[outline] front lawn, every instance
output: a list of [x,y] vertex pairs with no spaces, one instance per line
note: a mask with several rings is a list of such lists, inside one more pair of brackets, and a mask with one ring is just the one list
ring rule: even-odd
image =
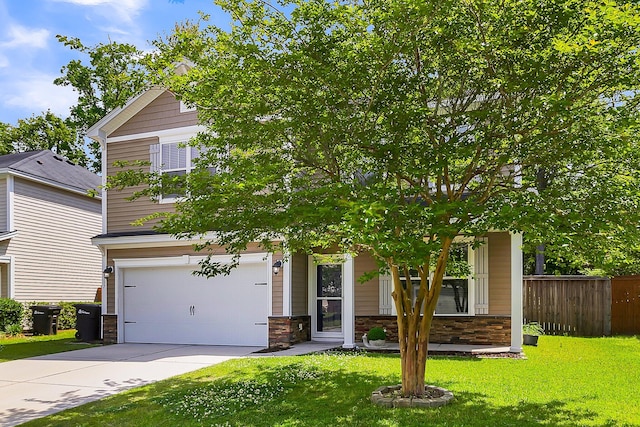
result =
[[400,361],[396,355],[363,355],[343,354],[239,359],[136,389],[29,423],[25,426],[177,426],[385,426],[574,426],[579,425],[640,426],[640,340],[636,338],[609,338],[591,339],[543,336],[538,348],[526,347],[527,360],[509,359],[475,359],[455,357],[433,357],[428,362],[428,383],[445,387],[455,392],[455,404],[436,409],[382,409],[369,404],[370,393],[378,386],[398,383],[400,376]]
[[77,342],[75,338],[76,330],[59,331],[56,335],[28,336],[24,336],[5,338],[0,339],[0,362],[3,362],[48,354],[57,353],[85,348],[93,346],[89,344]]

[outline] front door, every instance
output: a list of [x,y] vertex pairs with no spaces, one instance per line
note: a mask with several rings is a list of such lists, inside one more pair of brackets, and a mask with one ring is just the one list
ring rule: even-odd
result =
[[337,263],[329,261],[325,263],[317,263],[314,265],[311,283],[312,303],[312,339],[318,339],[326,338],[330,339],[343,338],[344,334],[343,321],[344,308],[343,303],[344,278],[343,263]]

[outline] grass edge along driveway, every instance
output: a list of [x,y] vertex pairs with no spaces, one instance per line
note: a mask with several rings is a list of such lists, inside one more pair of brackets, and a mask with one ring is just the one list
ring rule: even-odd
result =
[[377,386],[398,383],[400,379],[400,361],[398,355],[383,355],[338,353],[291,357],[273,357],[237,359],[130,391],[28,423],[24,426],[174,426],[314,426],[333,425],[356,426],[574,426],[579,425],[640,426],[640,338],[578,338],[543,336],[537,348],[525,347],[527,359],[482,359],[455,357],[432,357],[427,364],[427,382],[451,389],[456,397],[455,404],[435,409],[386,409],[373,406],[369,401],[370,394]]
[[76,330],[64,330],[55,335],[27,336],[10,337],[0,339],[0,362],[4,362],[38,356],[63,352],[91,347],[96,345],[78,342],[75,338]]

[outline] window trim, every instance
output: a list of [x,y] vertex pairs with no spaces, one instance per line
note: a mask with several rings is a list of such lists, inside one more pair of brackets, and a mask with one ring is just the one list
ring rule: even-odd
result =
[[[163,136],[159,137],[158,140],[156,157],[154,159],[154,153],[151,154],[151,171],[159,172],[160,173],[185,171],[185,175],[191,172],[194,168],[192,161],[192,152],[193,146],[189,144],[190,140],[198,134],[194,131]],[[184,144],[184,149],[187,150],[185,161],[185,168],[175,168],[164,170],[163,167],[164,164],[162,155],[163,151],[163,146],[171,144]],[[158,203],[163,204],[174,203],[182,198],[181,196],[161,196],[158,199]]]
[[[488,237],[483,237],[476,239],[483,242],[478,249],[474,249],[471,244],[468,245],[467,258],[471,273],[467,278],[468,284],[467,305],[468,309],[467,313],[433,313],[437,317],[474,317],[478,315],[488,314]],[[390,295],[393,287],[391,276],[388,274],[379,276],[379,315],[396,315],[396,307]],[[477,299],[483,294],[486,299],[483,310],[477,307],[478,303]],[[452,276],[445,276],[443,280],[457,278]],[[483,252],[483,258],[478,260],[478,256],[481,251]],[[476,265],[481,262],[484,265]],[[478,288],[483,287],[483,290]]]

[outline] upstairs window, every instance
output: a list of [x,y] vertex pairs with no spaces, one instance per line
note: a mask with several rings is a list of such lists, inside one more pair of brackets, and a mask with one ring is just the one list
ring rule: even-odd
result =
[[180,175],[184,175],[189,172],[194,168],[194,160],[200,155],[200,150],[194,147],[180,145],[183,143],[167,143],[165,144],[160,144],[161,150],[161,159],[160,170],[165,173],[175,176]]
[[[195,161],[200,155],[202,151],[198,148],[185,145],[189,138],[173,138],[165,142],[161,138],[161,142],[150,146],[150,159],[152,172],[159,172],[169,177],[179,177],[185,176],[195,168]],[[163,193],[160,199],[160,203],[168,203],[173,202],[179,197],[185,195],[187,189],[182,187],[179,178],[177,178],[177,188],[172,188],[171,192]],[[215,173],[215,168],[209,168],[211,173]]]

